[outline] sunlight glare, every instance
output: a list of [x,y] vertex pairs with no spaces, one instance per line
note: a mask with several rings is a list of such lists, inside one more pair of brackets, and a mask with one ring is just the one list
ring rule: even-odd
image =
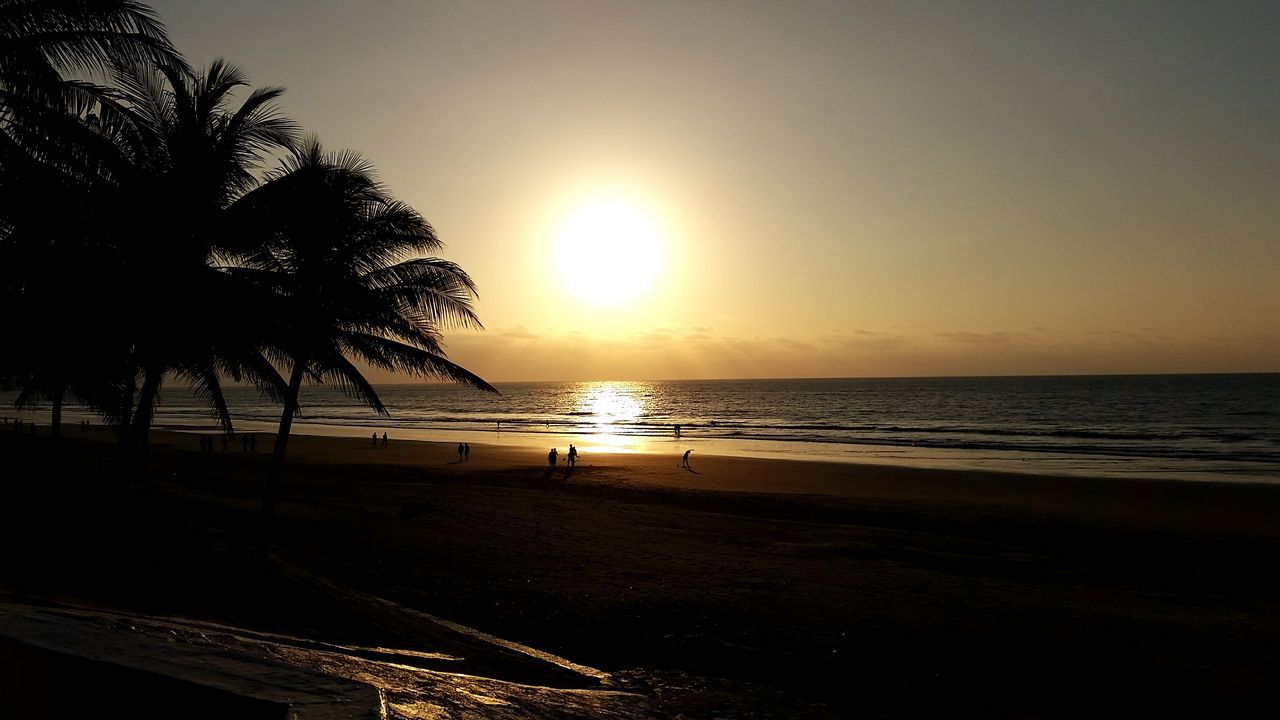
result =
[[630,383],[612,382],[586,383],[579,391],[576,410],[580,413],[589,413],[590,419],[600,427],[620,423],[635,423],[645,411],[640,398],[640,388]]
[[637,299],[652,285],[661,264],[662,250],[655,225],[645,214],[626,204],[610,201],[596,203],[580,208],[568,218],[560,229],[556,257],[557,266],[568,289],[577,297],[597,305],[615,306]]

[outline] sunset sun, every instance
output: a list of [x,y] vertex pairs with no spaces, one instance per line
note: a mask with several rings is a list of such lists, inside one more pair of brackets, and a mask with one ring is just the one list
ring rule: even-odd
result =
[[600,306],[616,306],[636,300],[648,290],[660,269],[662,250],[657,231],[652,221],[643,213],[631,206],[616,202],[598,202],[578,209],[565,220],[558,233],[556,263],[566,287],[580,299]]

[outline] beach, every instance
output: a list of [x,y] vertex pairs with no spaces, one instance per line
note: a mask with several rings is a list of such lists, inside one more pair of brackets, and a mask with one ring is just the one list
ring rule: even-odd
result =
[[146,478],[121,488],[106,485],[112,435],[67,427],[64,449],[52,455],[45,433],[0,436],[10,467],[4,562],[5,592],[11,596],[186,616],[337,641],[386,643],[388,647],[423,642],[356,607],[277,583],[246,556],[264,552],[333,585],[389,600],[601,669],[672,717],[907,717],[925,714],[1050,717],[1144,714],[1264,717],[1280,709],[1280,584],[1272,571],[1280,557],[1280,489],[1273,485],[1086,478],[694,455],[685,470],[676,454],[582,452],[577,468],[548,470],[545,451],[472,442],[470,460],[459,463],[455,444],[399,441],[376,447],[368,437],[292,437],[279,517],[266,543],[252,542],[272,438],[259,434],[258,452],[200,452],[194,435],[156,432]]

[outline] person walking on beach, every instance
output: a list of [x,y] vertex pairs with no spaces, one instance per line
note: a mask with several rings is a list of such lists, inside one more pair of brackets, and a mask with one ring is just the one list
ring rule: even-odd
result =
[[376,431],[374,431],[371,436],[372,440],[372,445],[377,448],[377,435]]
[[689,462],[689,456],[693,449],[689,449],[684,452],[681,467],[688,469],[692,469]]
[[578,453],[576,447],[572,444],[570,444],[568,452],[567,457],[568,466],[571,468],[575,466]]
[[464,443],[463,446],[464,461],[469,461],[469,456],[470,450],[469,443]]
[[464,445],[461,441],[457,447],[458,458],[458,462],[464,462],[464,454],[465,450]]
[[550,468],[554,469],[557,463],[557,448],[552,448],[548,455],[548,463]]
[[388,436],[387,432],[383,431],[385,432],[382,435],[382,446],[384,447],[388,446]]
[[674,434],[677,439],[681,436],[681,428],[680,424],[674,424],[673,429],[674,427]]

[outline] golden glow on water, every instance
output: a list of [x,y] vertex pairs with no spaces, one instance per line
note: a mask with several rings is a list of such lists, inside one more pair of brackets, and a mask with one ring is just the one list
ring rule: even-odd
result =
[[578,397],[575,403],[575,412],[584,416],[606,432],[608,424],[633,423],[640,419],[645,410],[644,395],[644,385],[640,383],[618,382],[596,382],[579,385]]
[[648,384],[635,382],[606,382],[602,381],[577,384],[575,391],[574,412],[584,424],[592,426],[592,432],[589,437],[590,447],[580,447],[579,451],[592,450],[599,452],[642,452],[647,445],[644,438],[619,432],[621,425],[628,425],[640,421],[648,408]]

